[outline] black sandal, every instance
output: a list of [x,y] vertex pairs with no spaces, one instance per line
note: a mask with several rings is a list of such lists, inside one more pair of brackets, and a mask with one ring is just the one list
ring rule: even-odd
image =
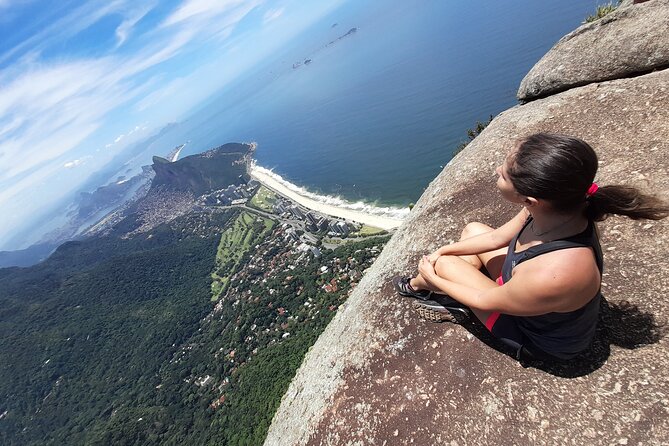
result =
[[428,290],[415,290],[411,287],[410,283],[411,277],[405,276],[397,276],[392,279],[392,282],[395,289],[401,296],[415,298],[423,301],[428,300],[432,292]]

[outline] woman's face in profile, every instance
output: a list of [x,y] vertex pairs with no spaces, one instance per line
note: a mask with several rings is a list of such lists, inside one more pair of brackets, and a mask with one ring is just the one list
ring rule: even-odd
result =
[[508,175],[508,166],[512,159],[513,150],[506,158],[503,164],[497,167],[495,171],[498,175],[497,186],[505,200],[512,202],[517,202],[515,203],[523,202],[525,197],[518,193],[512,183]]

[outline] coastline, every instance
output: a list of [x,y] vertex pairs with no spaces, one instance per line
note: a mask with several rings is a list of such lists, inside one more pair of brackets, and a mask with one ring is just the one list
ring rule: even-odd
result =
[[311,198],[302,195],[292,190],[264,171],[265,169],[252,166],[249,170],[251,177],[278,194],[290,199],[304,207],[319,213],[352,221],[386,230],[390,230],[395,229],[403,223],[401,219],[378,215],[374,215],[369,213],[317,201]]

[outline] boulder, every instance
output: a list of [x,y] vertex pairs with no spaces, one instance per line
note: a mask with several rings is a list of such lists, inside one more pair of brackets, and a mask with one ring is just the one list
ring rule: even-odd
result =
[[435,324],[418,319],[408,300],[395,294],[389,281],[394,275],[412,273],[421,255],[458,238],[466,222],[481,221],[496,227],[519,210],[502,200],[495,187],[495,169],[520,137],[541,131],[558,132],[583,138],[596,149],[600,157],[599,184],[627,183],[668,197],[669,184],[669,69],[627,79],[594,83],[509,109],[495,118],[489,126],[454,159],[429,186],[409,216],[306,357],[273,420],[265,445],[416,445],[651,444],[669,442],[669,345],[662,328],[669,315],[669,267],[666,259],[669,246],[669,222],[634,221],[614,216],[599,225],[606,263],[602,289],[605,298],[595,346],[585,355],[567,366],[517,362],[475,323]]
[[594,22],[585,24],[561,39],[554,46],[530,71],[521,82],[517,95],[519,100],[528,101],[589,83],[634,76],[669,66],[669,32],[669,0],[653,0],[638,4],[623,5],[613,12]]

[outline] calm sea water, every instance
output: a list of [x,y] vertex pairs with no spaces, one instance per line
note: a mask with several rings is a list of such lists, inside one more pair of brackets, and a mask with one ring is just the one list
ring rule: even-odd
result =
[[[165,142],[174,145],[190,140],[182,155],[193,154],[230,141],[257,141],[257,164],[270,169],[287,180],[314,193],[385,206],[405,207],[418,199],[424,189],[450,159],[455,148],[466,139],[466,129],[516,104],[515,94],[522,77],[558,39],[578,26],[595,7],[596,1],[553,1],[519,0],[513,2],[424,0],[413,2],[355,0],[321,21],[259,70],[227,90],[165,137]],[[358,31],[326,47],[328,43],[355,26]],[[310,57],[311,63],[293,69],[292,64]]]

